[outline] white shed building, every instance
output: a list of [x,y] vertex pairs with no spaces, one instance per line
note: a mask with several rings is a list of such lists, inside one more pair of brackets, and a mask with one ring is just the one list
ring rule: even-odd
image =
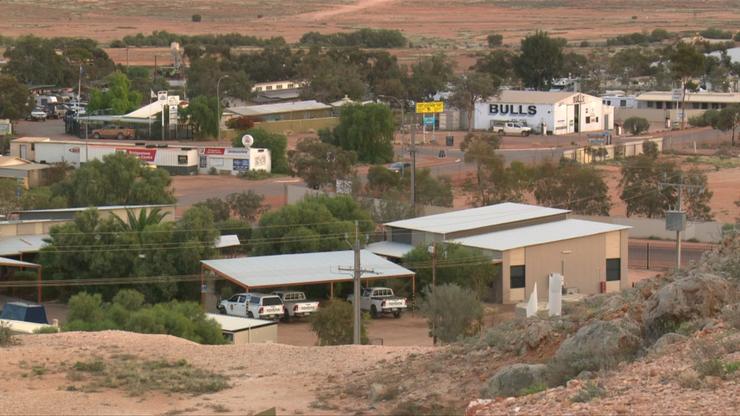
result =
[[607,130],[612,130],[614,125],[614,108],[603,103],[601,98],[576,92],[555,92],[504,90],[498,96],[476,103],[474,118],[474,129],[479,130],[490,130],[494,121],[516,121],[523,122],[537,132],[544,132],[556,135],[583,132],[591,132]]
[[259,170],[271,172],[271,154],[269,149],[261,148],[208,147],[204,147],[199,149],[199,173],[208,173],[212,168],[219,172],[228,172],[235,175],[242,172]]

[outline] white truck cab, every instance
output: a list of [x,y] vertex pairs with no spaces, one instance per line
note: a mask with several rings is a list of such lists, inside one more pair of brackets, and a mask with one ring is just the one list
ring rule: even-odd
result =
[[[394,318],[400,318],[402,312],[407,309],[406,299],[401,297],[395,296],[392,289],[384,287],[370,287],[368,288],[363,288],[360,297],[360,306],[361,310],[370,312],[371,317],[376,318],[383,314],[393,314]],[[354,300],[353,295],[349,295],[347,299],[351,304]]]
[[220,313],[251,318],[274,320],[279,319],[283,316],[284,308],[282,300],[277,296],[272,294],[250,293],[240,293],[234,295],[227,300],[222,300],[219,304],[218,309]]

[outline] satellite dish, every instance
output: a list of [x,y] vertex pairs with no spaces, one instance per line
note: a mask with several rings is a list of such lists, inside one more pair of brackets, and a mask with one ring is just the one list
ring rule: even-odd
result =
[[250,135],[248,134],[244,134],[246,135],[242,136],[241,141],[243,145],[245,148],[249,148],[252,146],[254,142],[254,138]]

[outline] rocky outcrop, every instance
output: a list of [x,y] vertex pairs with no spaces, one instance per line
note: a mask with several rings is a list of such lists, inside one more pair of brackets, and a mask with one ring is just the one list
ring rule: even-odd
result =
[[515,364],[510,366],[502,368],[491,377],[488,382],[484,394],[489,398],[501,397],[516,396],[529,387],[545,383],[545,374],[547,367],[542,364]]
[[727,280],[712,274],[690,274],[665,285],[652,294],[647,300],[643,314],[643,320],[648,338],[657,339],[663,334],[671,331],[683,322],[698,318],[702,318],[714,316],[728,303],[730,303],[733,293]]
[[660,337],[650,348],[649,353],[655,355],[661,355],[671,350],[671,346],[678,343],[685,341],[688,337],[680,334],[674,333],[667,333]]

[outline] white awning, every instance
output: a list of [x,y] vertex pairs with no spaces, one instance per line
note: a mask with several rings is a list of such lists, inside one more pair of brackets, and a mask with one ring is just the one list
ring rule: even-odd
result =
[[367,245],[367,250],[384,257],[401,258],[414,249],[414,246],[407,244],[400,243],[391,241],[382,241],[380,242],[372,243]]
[[42,240],[50,238],[48,234],[41,235],[24,235],[5,237],[0,237],[0,256],[19,255],[23,253],[34,253],[39,252],[41,248],[48,244]]
[[[352,250],[340,251],[263,256],[226,259],[208,260],[200,261],[204,266],[221,276],[246,288],[255,288],[278,287],[348,281],[352,280],[352,268],[354,264],[354,254]],[[363,270],[370,270],[361,275],[361,279],[375,279],[409,277],[414,276],[414,272],[366,250],[361,250],[361,266]]]
[[41,267],[40,265],[33,263],[21,261],[4,257],[0,257],[0,266],[13,267],[24,267],[37,268]]

